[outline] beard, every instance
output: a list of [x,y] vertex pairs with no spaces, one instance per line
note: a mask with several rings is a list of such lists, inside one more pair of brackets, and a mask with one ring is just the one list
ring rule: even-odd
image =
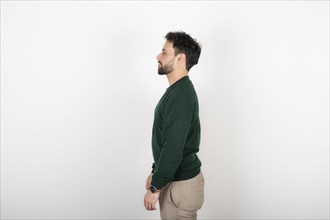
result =
[[174,70],[173,66],[174,62],[174,59],[167,64],[163,66],[161,63],[162,62],[159,62],[160,66],[158,68],[158,74],[161,75],[166,75],[170,73]]

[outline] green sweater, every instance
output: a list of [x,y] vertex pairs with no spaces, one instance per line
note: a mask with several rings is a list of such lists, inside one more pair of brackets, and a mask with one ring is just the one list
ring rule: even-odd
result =
[[152,168],[153,175],[151,185],[155,186],[158,190],[163,187],[168,183],[172,181],[186,180],[194,177],[199,174],[201,165],[201,163],[196,154],[199,150],[200,138],[200,130],[199,112],[198,99],[193,85],[188,76],[185,76],[177,81],[169,87],[167,89],[157,105],[155,111],[152,138],[152,146],[154,162]]

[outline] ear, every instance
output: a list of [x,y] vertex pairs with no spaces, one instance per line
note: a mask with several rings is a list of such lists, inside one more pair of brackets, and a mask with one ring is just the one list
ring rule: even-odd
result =
[[180,53],[179,55],[178,62],[185,62],[186,60],[186,55],[184,53]]

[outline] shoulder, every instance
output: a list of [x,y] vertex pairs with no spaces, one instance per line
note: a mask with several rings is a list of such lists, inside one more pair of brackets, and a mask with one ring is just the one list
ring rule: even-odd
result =
[[185,103],[191,103],[195,102],[196,98],[197,98],[196,93],[194,87],[192,83],[184,83],[186,84],[182,84],[174,88],[169,94],[168,98],[171,103],[178,103],[176,102]]

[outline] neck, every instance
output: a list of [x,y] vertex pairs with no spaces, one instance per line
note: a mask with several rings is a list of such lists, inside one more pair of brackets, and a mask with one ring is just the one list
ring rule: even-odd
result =
[[172,72],[166,75],[170,86],[176,82],[177,81],[186,76],[188,76],[188,72],[187,71],[183,71],[178,73]]

